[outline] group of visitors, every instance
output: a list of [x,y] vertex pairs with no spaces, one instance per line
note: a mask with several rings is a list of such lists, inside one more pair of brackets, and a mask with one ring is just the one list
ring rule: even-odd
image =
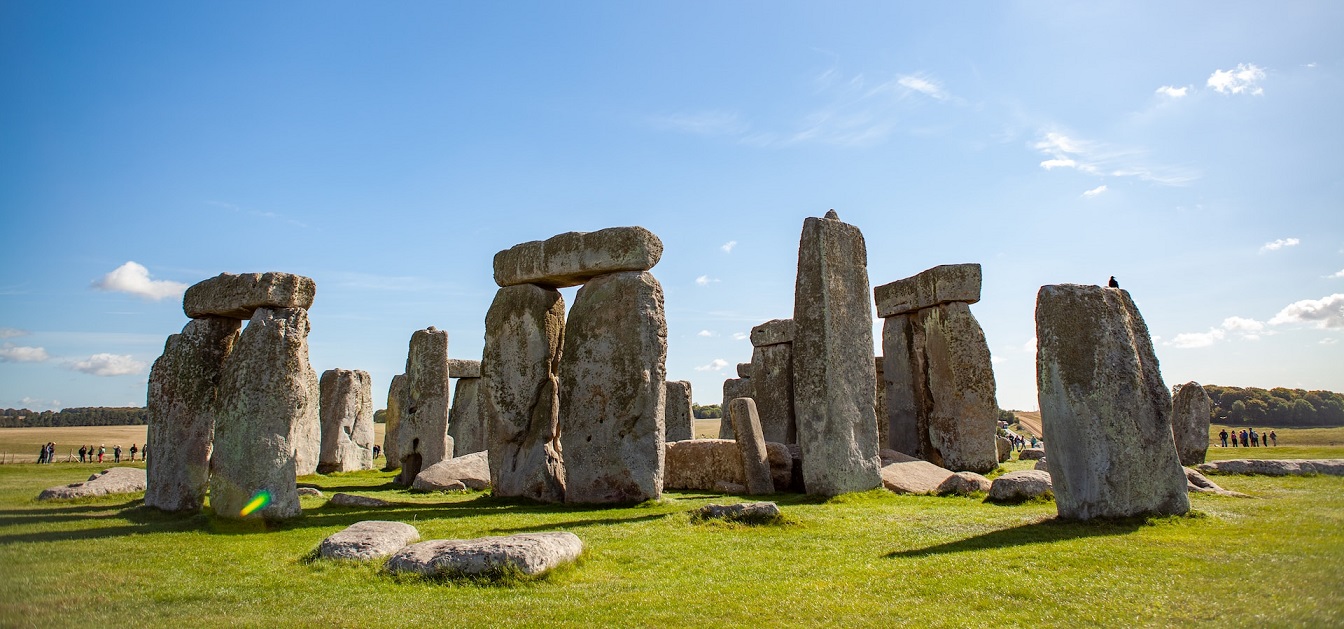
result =
[[1222,447],[1229,447],[1229,438],[1232,447],[1257,447],[1262,445],[1266,447],[1277,446],[1277,433],[1272,430],[1267,434],[1258,433],[1253,429],[1243,429],[1239,433],[1234,430],[1230,434],[1227,429],[1220,430],[1219,437]]
[[39,454],[38,463],[41,464],[54,462],[55,448],[54,443],[49,442],[39,447]]
[[[91,462],[103,463],[108,451],[105,444],[95,447],[91,445],[83,446],[78,450],[79,459],[80,463]],[[149,447],[147,442],[142,448],[133,443],[127,451],[129,455],[129,461],[133,462],[137,460],[137,454],[141,461],[147,461],[149,454]],[[121,463],[123,451],[122,447],[118,444],[112,448],[112,463]]]

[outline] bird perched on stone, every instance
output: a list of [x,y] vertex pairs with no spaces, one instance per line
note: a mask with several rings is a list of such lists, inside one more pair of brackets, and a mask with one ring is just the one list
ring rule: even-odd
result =
[[1111,276],[1109,280],[1108,286],[1111,288],[1119,288],[1119,284],[1115,277]]

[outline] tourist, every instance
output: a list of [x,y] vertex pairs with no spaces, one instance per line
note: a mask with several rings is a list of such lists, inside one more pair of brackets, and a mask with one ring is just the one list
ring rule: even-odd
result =
[[380,446],[375,444],[372,449],[372,455],[375,459],[379,457],[381,450]]
[[55,451],[55,447],[54,442],[49,442],[46,446],[46,463],[50,464],[54,462]]
[[45,443],[39,447],[39,453],[38,464],[42,464],[46,462],[47,451]]
[[1249,447],[1248,433],[1245,429],[1240,432],[1240,439],[1242,447]]
[[1275,447],[1277,447],[1277,436],[1275,431],[1271,430],[1270,434],[1269,432],[1269,437]]
[[136,460],[136,455],[138,451],[137,447],[135,443],[133,443],[129,450],[130,457],[130,461],[133,462]]
[[1254,431],[1252,428],[1249,433],[1252,447],[1259,447],[1259,434]]
[[147,441],[146,444],[142,447],[141,452],[142,461],[147,462],[149,454],[149,445]]
[[98,461],[100,464],[103,463],[106,450],[105,444],[101,444],[98,449]]
[[87,447],[82,445],[78,452],[79,458],[80,463],[84,463],[86,458]]
[[123,450],[119,444],[114,446],[114,463],[120,463],[121,455]]
[[1225,448],[1228,447],[1228,433],[1226,429],[1220,430],[1219,436],[1221,444],[1221,447]]

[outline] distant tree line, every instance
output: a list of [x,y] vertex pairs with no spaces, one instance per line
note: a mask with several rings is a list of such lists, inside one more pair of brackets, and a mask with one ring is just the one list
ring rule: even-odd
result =
[[142,425],[147,424],[147,409],[143,407],[73,407],[55,411],[32,411],[28,409],[0,409],[0,428],[35,427],[95,426]]
[[705,405],[692,404],[692,409],[694,418],[699,419],[720,419],[723,417],[722,410],[719,404]]
[[1203,385],[1213,403],[1211,422],[1223,424],[1263,425],[1282,427],[1326,426],[1344,426],[1344,394],[1327,391],[1311,391],[1278,387],[1272,389],[1228,387],[1213,385]]

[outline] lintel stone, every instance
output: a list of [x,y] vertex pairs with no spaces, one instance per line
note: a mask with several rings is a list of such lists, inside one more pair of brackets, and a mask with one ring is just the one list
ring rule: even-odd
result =
[[975,303],[980,300],[982,279],[981,265],[976,263],[937,266],[910,277],[876,287],[874,293],[878,316],[883,318],[909,313],[926,308],[952,302]]

